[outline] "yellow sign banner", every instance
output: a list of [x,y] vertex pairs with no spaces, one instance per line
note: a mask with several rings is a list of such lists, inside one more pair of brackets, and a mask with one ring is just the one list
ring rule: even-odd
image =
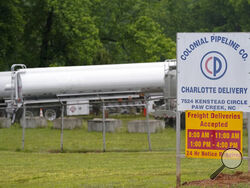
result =
[[186,111],[186,149],[185,153],[186,157],[191,158],[201,158],[218,159],[222,156],[223,151],[229,148],[236,148],[242,152],[242,139],[243,117],[243,112],[219,111]]

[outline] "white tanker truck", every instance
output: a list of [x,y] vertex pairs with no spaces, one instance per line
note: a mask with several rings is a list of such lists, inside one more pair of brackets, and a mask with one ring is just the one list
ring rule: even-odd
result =
[[29,109],[32,105],[49,104],[52,106],[45,108],[45,116],[49,118],[58,116],[58,107],[54,107],[50,104],[58,104],[81,99],[82,100],[93,100],[117,97],[137,95],[143,94],[148,96],[157,95],[165,96],[167,98],[176,98],[176,60],[170,60],[165,62],[143,63],[120,64],[112,65],[77,66],[71,67],[32,68],[26,68],[26,66],[21,64],[13,65],[10,72],[0,72],[0,115],[10,117],[17,112],[20,107],[25,104]]

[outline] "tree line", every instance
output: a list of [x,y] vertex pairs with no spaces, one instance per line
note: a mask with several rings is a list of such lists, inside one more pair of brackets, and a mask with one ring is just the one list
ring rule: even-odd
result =
[[176,54],[176,32],[246,32],[250,30],[250,0],[2,0],[0,3],[0,71],[9,70],[11,65],[19,63],[25,64],[30,67],[64,66],[125,63],[138,62],[152,62],[175,58]]

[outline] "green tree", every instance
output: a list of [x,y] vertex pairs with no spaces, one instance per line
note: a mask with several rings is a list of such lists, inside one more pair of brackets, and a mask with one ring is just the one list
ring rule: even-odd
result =
[[229,0],[230,4],[233,6],[235,14],[231,15],[234,16],[235,16],[235,21],[237,24],[237,31],[249,32],[250,30],[250,20],[248,19],[250,16],[250,1],[248,0]]
[[97,64],[122,63],[135,62],[158,61],[171,58],[175,58],[175,41],[177,32],[232,32],[249,31],[250,27],[250,21],[247,19],[250,14],[250,0],[152,0],[38,0],[9,0],[0,2],[0,70],[8,70],[13,63],[24,63],[29,67]]
[[147,14],[151,16],[163,29],[164,34],[168,37],[175,41],[176,39],[176,33],[179,32],[183,32],[192,31],[192,24],[193,20],[191,19],[190,10],[190,3],[194,0],[163,0],[159,1],[151,1],[147,10]]
[[41,0],[34,2],[31,0],[26,5],[27,14],[26,15],[29,20],[26,26],[25,39],[25,43],[28,51],[23,56],[33,61],[28,64],[31,66],[44,66],[75,65],[93,64],[92,63],[97,51],[101,46],[98,34],[98,30],[95,25],[90,15],[89,7],[91,6],[91,2],[88,0]]
[[125,48],[127,49],[129,57],[133,62],[152,61],[163,61],[168,58],[175,58],[175,44],[170,38],[166,38],[163,33],[160,25],[155,22],[150,18],[146,16],[140,16],[136,21],[136,22],[130,25],[126,36],[122,42]]
[[192,16],[192,20],[191,24],[194,29],[194,31],[219,32],[241,31],[240,30],[238,22],[238,15],[236,14],[232,5],[229,0],[219,0],[221,1],[213,0],[200,0],[198,1],[193,2],[195,3],[190,3],[190,15]]
[[[157,21],[161,26],[164,30],[165,35],[169,37],[175,41],[177,32],[220,32],[241,31],[239,23],[239,16],[244,9],[239,9],[238,13],[236,12],[234,7],[231,4],[239,1],[235,0],[231,0],[231,2],[227,0],[177,0],[162,0],[157,2],[152,0],[150,7],[154,7],[149,10],[149,14],[152,15],[153,19]],[[246,6],[245,10],[249,10],[249,7]],[[241,20],[247,20],[246,17]],[[246,0],[240,0],[243,1],[248,1]],[[240,3],[235,3],[238,5]]]
[[157,61],[175,57],[175,45],[172,40],[166,37],[163,32],[161,27],[152,19],[147,14],[148,2],[141,0],[128,0],[124,1],[110,0],[101,0],[96,2],[95,6],[93,8],[93,12],[95,12],[95,22],[100,32],[100,38],[104,48],[102,49],[98,59],[95,63],[123,63],[134,62]]
[[0,1],[0,70],[9,70],[10,66],[15,63],[20,63],[20,53],[23,48],[22,37],[24,29],[24,26],[25,22],[24,22],[22,9],[19,0],[10,0],[6,1]]

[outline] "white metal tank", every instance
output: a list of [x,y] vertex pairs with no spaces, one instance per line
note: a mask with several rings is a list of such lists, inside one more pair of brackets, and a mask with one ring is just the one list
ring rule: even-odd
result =
[[11,72],[0,72],[0,99],[7,98],[11,97],[10,96],[10,90],[8,90],[8,87],[12,86],[11,85]]
[[[64,67],[42,68],[38,68],[22,69],[17,71],[20,75],[22,86],[22,93],[24,98],[26,97],[30,98],[35,97],[43,98],[44,97],[54,97],[59,94],[87,93],[104,92],[136,91],[149,92],[151,93],[156,92],[162,92],[164,84],[165,71],[168,69],[168,62],[155,62],[153,63],[139,63],[127,64],[105,65],[84,66]],[[9,90],[11,83],[11,72],[0,72],[0,99],[10,96],[10,90]]]

